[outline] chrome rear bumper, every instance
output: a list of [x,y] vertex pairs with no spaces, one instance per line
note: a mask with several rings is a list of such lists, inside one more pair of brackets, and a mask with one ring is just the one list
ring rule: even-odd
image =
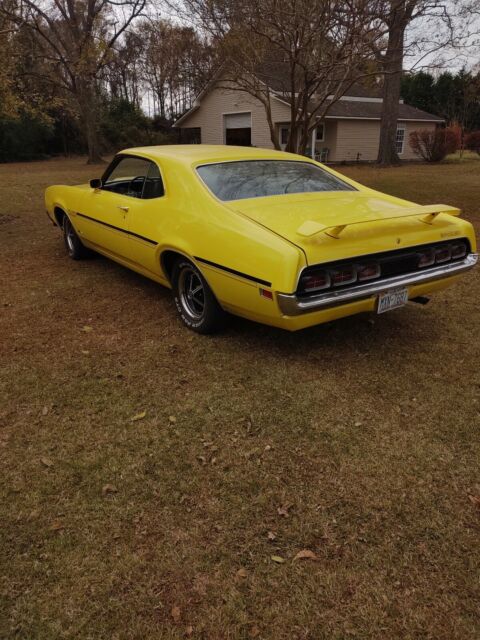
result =
[[478,254],[472,252],[464,260],[435,267],[418,272],[405,274],[388,278],[370,283],[336,291],[334,290],[311,297],[298,297],[294,294],[277,294],[277,298],[280,309],[285,316],[293,316],[320,310],[369,298],[389,290],[400,287],[405,287],[423,284],[433,281],[458,275],[472,268],[478,262]]

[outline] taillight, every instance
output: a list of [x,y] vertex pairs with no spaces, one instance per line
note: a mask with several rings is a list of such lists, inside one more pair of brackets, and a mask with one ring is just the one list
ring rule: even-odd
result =
[[420,256],[418,264],[419,267],[425,267],[433,265],[435,262],[435,252],[433,248],[430,248],[423,251],[419,254]]
[[465,244],[466,243],[459,243],[457,244],[452,244],[451,247],[451,258],[453,259],[457,259],[465,257],[467,253],[467,248]]
[[379,263],[369,263],[365,264],[357,265],[356,269],[357,273],[357,277],[359,282],[371,280],[376,278],[380,276],[381,270]]
[[356,271],[354,265],[348,265],[330,270],[331,280],[332,286],[339,286],[353,283],[357,280],[357,276]]
[[303,291],[308,292],[316,291],[328,288],[330,286],[331,282],[329,273],[326,271],[317,271],[313,273],[302,277],[300,281],[300,286]]
[[450,260],[452,256],[451,247],[447,245],[442,247],[437,247],[435,250],[435,262],[438,263],[442,263],[446,262]]
[[388,254],[372,254],[368,256],[350,258],[351,262],[331,263],[326,263],[316,266],[308,267],[307,271],[300,279],[297,292],[305,294],[317,292],[335,287],[340,287],[408,273],[417,268],[426,268],[456,260],[464,259],[469,251],[468,241],[464,239],[457,239],[447,242],[443,241],[437,245],[432,245],[408,248],[400,252],[392,252],[392,256]]

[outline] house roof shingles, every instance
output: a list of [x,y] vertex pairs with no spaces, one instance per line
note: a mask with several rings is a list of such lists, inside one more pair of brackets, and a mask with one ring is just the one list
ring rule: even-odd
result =
[[[368,119],[381,120],[382,106],[381,102],[350,101],[348,100],[340,100],[334,103],[327,112],[326,118],[336,118],[340,119],[344,118],[353,119]],[[440,123],[445,121],[440,117],[426,112],[406,104],[400,103],[398,120],[436,122]],[[313,101],[309,106],[312,112],[316,105]]]

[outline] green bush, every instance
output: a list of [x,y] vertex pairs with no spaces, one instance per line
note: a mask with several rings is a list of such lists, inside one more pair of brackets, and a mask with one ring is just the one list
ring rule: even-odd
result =
[[0,119],[0,162],[37,160],[47,157],[49,152],[49,145],[53,137],[53,125],[49,125],[42,121],[26,115],[22,115],[18,120],[8,119]]
[[164,144],[173,141],[172,135],[164,131],[156,129],[152,120],[146,116],[138,107],[124,99],[116,99],[108,103],[102,120],[101,129],[102,136],[106,150],[111,150],[115,151],[123,148],[156,144]]

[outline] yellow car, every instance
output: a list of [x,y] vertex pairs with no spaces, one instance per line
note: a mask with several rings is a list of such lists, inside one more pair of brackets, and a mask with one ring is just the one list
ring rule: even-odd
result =
[[225,146],[185,145],[135,148],[119,152],[101,178],[79,186],[50,186],[46,191],[46,209],[51,220],[62,229],[68,254],[74,259],[83,258],[92,249],[172,289],[178,311],[185,325],[200,333],[213,333],[223,326],[228,313],[289,330],[296,330],[360,312],[384,312],[406,304],[409,300],[426,301],[426,294],[445,288],[477,263],[476,242],[472,225],[459,217],[459,210],[447,205],[422,206],[369,189],[314,161],[294,154],[251,148]]

